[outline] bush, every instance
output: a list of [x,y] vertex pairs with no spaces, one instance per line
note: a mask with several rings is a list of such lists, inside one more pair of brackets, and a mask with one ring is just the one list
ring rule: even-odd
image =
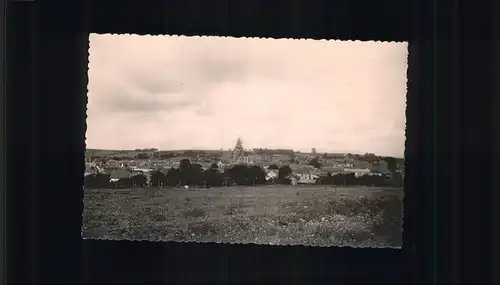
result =
[[262,185],[266,183],[265,178],[266,174],[262,168],[258,166],[236,165],[226,171],[227,178],[232,181],[233,181],[238,185],[248,185],[246,186],[255,185]]
[[365,175],[360,177],[356,177],[353,173],[340,173],[342,174],[329,175],[321,179],[320,183],[324,185],[335,185],[358,186],[368,186],[385,187],[383,186],[392,187],[402,187],[402,179],[399,177],[402,175],[393,175],[393,178],[387,178],[386,176],[370,175]]
[[111,188],[113,185],[109,182],[110,178],[110,174],[99,173],[97,174],[92,174],[85,177],[84,182],[84,187],[88,189]]

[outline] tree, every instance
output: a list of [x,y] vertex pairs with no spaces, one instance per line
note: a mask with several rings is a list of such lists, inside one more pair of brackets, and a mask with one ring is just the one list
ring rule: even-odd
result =
[[135,185],[133,185],[133,180],[131,178],[127,177],[128,178],[122,178],[115,182],[115,187],[118,188],[131,188]]
[[84,187],[90,189],[100,189],[111,188],[112,185],[111,185],[109,181],[110,179],[110,174],[99,173],[97,174],[92,174],[85,177],[84,182]]
[[214,168],[212,168],[202,173],[203,174],[204,180],[207,183],[205,184],[207,187],[214,186],[221,186],[223,183],[224,178],[223,177],[221,173],[216,169]]
[[228,177],[238,185],[247,185],[248,183],[248,167],[244,165],[236,165],[231,168],[227,170],[227,173]]
[[139,153],[135,156],[137,160],[138,159],[149,159],[150,157],[148,153],[140,152],[142,153]]
[[384,159],[387,163],[388,170],[392,173],[397,169],[397,163],[396,158],[392,157],[385,157]]
[[155,187],[160,187],[165,184],[166,184],[166,176],[163,172],[159,171],[155,171],[153,172],[152,172],[150,180],[151,185]]
[[188,173],[188,180],[191,182],[188,182],[194,185],[200,185],[198,186],[204,185],[203,169],[202,165],[196,163],[191,165],[191,168]]
[[403,178],[401,174],[402,173],[397,172],[393,172],[392,177],[392,185],[396,187],[403,187]]
[[248,184],[256,185],[265,184],[266,182],[266,178],[265,180],[266,175],[265,171],[259,166],[255,166],[257,165],[248,168],[250,181],[249,180],[250,183]]
[[179,170],[181,171],[185,171],[190,169],[191,167],[191,163],[189,159],[182,159],[180,162],[179,166]]
[[223,185],[227,187],[227,186],[231,186],[234,182],[230,176],[227,170],[226,171],[222,173]]
[[219,168],[217,163],[212,163],[210,167],[210,169],[218,169]]
[[134,187],[142,188],[146,186],[147,180],[146,176],[142,174],[139,174],[131,177],[133,184]]
[[197,172],[202,172],[203,168],[203,166],[201,164],[195,163],[191,165],[191,170],[196,173]]
[[182,159],[180,162],[179,168],[180,182],[183,185],[188,185],[192,182],[190,182],[192,166],[190,160],[188,159]]
[[289,165],[285,165],[280,168],[279,169],[278,179],[279,183],[285,183],[288,175],[289,176],[292,172],[292,170]]
[[279,168],[280,167],[276,164],[272,164],[270,165],[269,165],[268,169],[278,170]]
[[321,168],[321,164],[318,160],[317,158],[313,158],[308,164],[313,166],[318,169]]
[[371,153],[365,153],[363,156],[359,157],[359,160],[364,161],[371,163],[378,161],[380,159],[375,154]]
[[179,169],[175,168],[171,168],[167,173],[166,176],[166,180],[165,184],[169,186],[177,186],[180,182],[180,173]]

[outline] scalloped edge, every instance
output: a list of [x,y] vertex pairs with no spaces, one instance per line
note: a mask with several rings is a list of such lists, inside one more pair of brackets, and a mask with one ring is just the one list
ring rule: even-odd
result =
[[[180,241],[156,239],[129,239],[107,238],[88,238],[84,237],[83,213],[84,209],[84,203],[83,199],[84,195],[83,184],[80,190],[81,196],[80,203],[81,207],[80,222],[80,237],[84,240],[109,241],[145,243],[180,244],[196,244],[219,245],[243,245],[260,246],[283,247],[302,247],[325,248],[360,248],[391,249],[402,250],[403,243],[401,247],[385,246],[358,246],[350,244],[346,244],[341,246],[337,245],[319,245],[297,244],[276,244],[231,242],[215,242],[209,241],[205,242],[201,241]],[[88,72],[90,69],[90,54],[91,50],[90,35],[109,36],[132,36],[155,37],[160,36],[188,38],[226,38],[237,39],[290,40],[308,41],[337,42],[369,42],[397,44],[409,44],[408,41],[363,40],[323,39],[303,37],[294,38],[292,37],[258,37],[236,36],[204,35],[163,34],[155,34],[147,33],[143,34],[137,33],[89,33],[87,54],[86,77],[87,82],[85,86],[87,94],[89,90],[88,88],[89,82]],[[407,118],[408,110],[408,89],[409,79],[408,75],[409,71],[409,51],[405,62],[407,66],[406,73],[405,113],[405,118]],[[85,98],[85,132],[84,136],[85,140],[84,144],[86,150],[87,135],[88,103],[88,94]],[[404,236],[404,217],[406,201],[406,195],[403,194],[403,214],[401,235]],[[405,120],[405,159],[407,151],[407,120]],[[406,167],[406,158],[405,160],[405,169]]]
[[126,242],[140,243],[155,244],[170,245],[174,244],[190,244],[213,245],[244,245],[253,246],[282,247],[297,247],[320,248],[342,248],[365,249],[392,249],[401,250],[402,246],[400,247],[388,246],[358,246],[354,244],[336,245],[325,245],[295,244],[275,244],[257,243],[229,242],[197,241],[178,241],[170,240],[154,239],[150,240],[146,239],[130,239],[108,238],[86,238],[82,236],[82,240],[99,241]]
[[244,39],[261,39],[284,40],[302,40],[319,41],[332,42],[330,41],[353,42],[366,42],[389,43],[408,43],[408,41],[395,41],[373,40],[352,40],[330,39],[306,37],[296,37],[298,38],[290,37],[258,37],[236,36],[231,36],[209,35],[194,35],[172,34],[155,34],[147,33],[143,34],[137,33],[91,33],[88,35],[113,36],[138,36],[151,37],[160,36],[175,37],[198,38],[221,38]]

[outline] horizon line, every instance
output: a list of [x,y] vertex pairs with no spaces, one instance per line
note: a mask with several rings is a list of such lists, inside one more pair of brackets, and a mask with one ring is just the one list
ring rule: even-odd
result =
[[[154,149],[160,152],[163,151],[173,152],[188,151],[234,151],[230,148],[214,149],[161,149],[152,147],[148,147]],[[363,155],[370,152],[348,152],[342,151],[338,152],[328,151],[316,151],[316,155],[321,155],[325,153],[330,154],[349,154],[356,155]],[[264,150],[290,150],[296,153],[303,153],[312,154],[312,151],[301,151],[293,149],[281,148],[262,148]],[[90,150],[95,150],[118,151],[135,151],[135,149],[118,149],[96,148],[87,148],[86,146],[85,151]],[[380,155],[373,153],[376,156],[383,157],[387,157],[404,158],[404,154],[401,156],[384,155]],[[261,148],[250,148],[245,150],[261,149]],[[147,149],[146,147],[141,149]],[[136,148],[139,149],[141,148]]]

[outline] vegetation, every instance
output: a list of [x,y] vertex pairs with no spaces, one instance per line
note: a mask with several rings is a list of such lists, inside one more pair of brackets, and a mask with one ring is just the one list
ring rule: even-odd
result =
[[90,238],[138,239],[207,242],[250,243],[283,245],[294,244],[324,246],[341,245],[368,246],[401,246],[402,206],[402,192],[398,189],[366,189],[360,188],[326,191],[320,186],[294,187],[278,185],[250,187],[245,186],[216,188],[211,191],[196,190],[188,191],[148,189],[133,189],[126,191],[85,190],[83,218],[83,237]]
[[380,187],[384,186],[401,187],[403,186],[403,182],[402,178],[400,174],[396,173],[391,176],[364,175],[364,176],[357,177],[352,173],[348,173],[332,175],[329,172],[328,175],[320,180],[320,183],[324,185],[350,186],[375,186]]
[[308,164],[313,166],[318,169],[321,168],[322,165],[321,164],[317,158],[313,158]]
[[[257,186],[268,183],[291,184],[289,177],[293,170],[287,165],[280,167],[276,164],[270,165],[268,169],[279,170],[279,178],[267,181],[265,171],[259,166],[236,165],[227,169],[220,169],[216,163],[212,163],[209,169],[205,169],[199,164],[191,163],[189,159],[182,159],[178,168],[172,168],[167,171],[155,171],[151,174],[149,186],[162,188],[186,185],[204,187],[213,187],[237,185]],[[392,157],[379,157],[369,152],[363,155],[355,154],[348,154],[348,157],[372,163],[383,161],[387,161],[387,169],[391,175],[368,175],[357,177],[352,174],[346,173],[333,175],[329,172],[326,177],[322,177],[316,182],[325,185],[350,186],[380,186],[402,187],[403,181],[401,174],[396,171],[398,167],[404,164],[404,160]],[[125,178],[110,183],[108,174],[99,173],[85,177],[84,186],[88,188],[136,188],[145,187],[147,179],[144,175]],[[101,150],[100,153],[107,154],[109,158],[119,161],[132,157],[139,159],[148,159],[151,152],[158,153],[158,149],[137,149],[133,151],[121,151]],[[159,152],[156,156],[167,157],[172,157],[182,153],[186,156],[194,157],[207,154],[203,151],[188,150],[175,152]],[[279,150],[257,149],[257,153],[279,153],[289,155],[294,159],[292,150]],[[105,162],[104,158],[92,154],[99,154],[98,150],[87,150],[86,154],[95,160]],[[308,164],[320,169],[322,165],[318,157],[310,160]],[[322,157],[327,158],[329,153],[324,153]]]
[[[166,187],[173,187],[187,185],[207,188],[212,187],[239,185],[253,186],[262,185],[269,183],[266,179],[266,173],[261,167],[257,166],[236,165],[222,172],[214,165],[205,171],[200,164],[191,164],[188,159],[181,161],[180,168],[172,168],[165,173],[158,170],[151,173],[150,180],[150,186],[159,188]],[[328,173],[326,177],[319,178],[317,184],[343,186],[378,186],[403,187],[403,180],[400,173],[395,172],[391,175],[387,176],[368,175],[357,177],[351,173],[338,174],[334,175]],[[130,178],[123,178],[115,182],[109,182],[110,174],[99,173],[86,176],[84,182],[84,186],[89,189],[102,188],[138,188],[146,186],[146,177],[143,175],[137,175]],[[291,167],[286,165],[279,168],[278,178],[271,183],[286,184],[292,183],[288,176],[293,173]]]

